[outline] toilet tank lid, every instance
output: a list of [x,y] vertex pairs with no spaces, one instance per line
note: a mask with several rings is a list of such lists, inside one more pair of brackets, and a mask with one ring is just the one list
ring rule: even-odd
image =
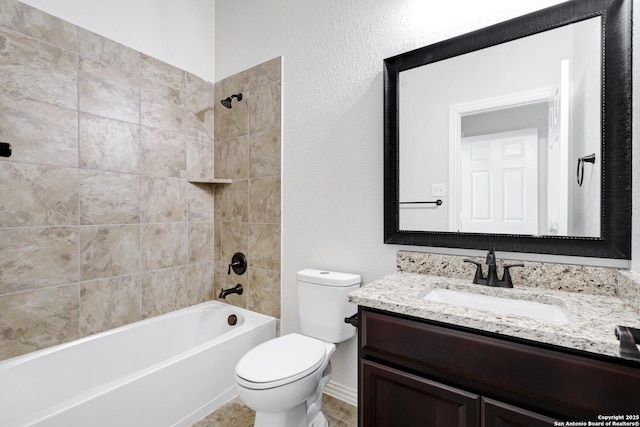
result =
[[302,269],[297,274],[297,280],[299,281],[337,287],[346,287],[362,283],[360,275],[356,274],[335,272],[326,270],[308,269]]

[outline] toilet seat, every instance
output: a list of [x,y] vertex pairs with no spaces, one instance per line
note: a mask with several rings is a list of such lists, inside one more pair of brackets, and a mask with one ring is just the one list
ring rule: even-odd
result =
[[306,376],[315,371],[326,361],[326,347],[323,341],[303,335],[292,333],[263,343],[249,351],[238,363],[235,370],[235,377],[239,385],[252,389],[264,389],[276,387],[290,383]]

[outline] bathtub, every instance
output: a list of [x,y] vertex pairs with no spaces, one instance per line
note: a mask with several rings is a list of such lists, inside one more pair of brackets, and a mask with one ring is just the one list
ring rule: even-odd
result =
[[[275,335],[275,318],[213,301],[194,306],[0,362],[0,426],[56,426],[60,427],[113,426],[188,426],[213,411],[235,395],[234,367],[245,352]],[[229,315],[236,315],[237,323],[233,326],[228,324]]]

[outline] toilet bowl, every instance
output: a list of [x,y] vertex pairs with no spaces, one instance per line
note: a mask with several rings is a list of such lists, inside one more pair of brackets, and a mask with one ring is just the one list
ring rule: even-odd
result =
[[[246,354],[238,364],[235,371],[236,389],[241,400],[248,406],[256,411],[256,420],[254,426],[265,427],[277,426],[284,427],[305,426],[321,427],[327,424],[319,410],[321,405],[314,404],[317,399],[321,399],[322,392],[330,374],[330,364],[329,359],[335,350],[335,344],[293,333],[269,341],[256,347]],[[316,418],[321,417],[312,424],[307,423],[307,419]],[[317,414],[312,412],[317,407]],[[323,382],[325,375],[327,380]]]
[[241,400],[256,412],[254,427],[327,427],[327,421],[321,411],[323,389],[329,380],[331,372],[330,358],[336,349],[336,344],[355,336],[355,328],[344,323],[344,318],[355,313],[356,307],[348,302],[346,294],[360,286],[360,275],[306,269],[298,272],[298,293],[303,334],[291,333],[258,345],[242,357],[235,369],[236,389]]

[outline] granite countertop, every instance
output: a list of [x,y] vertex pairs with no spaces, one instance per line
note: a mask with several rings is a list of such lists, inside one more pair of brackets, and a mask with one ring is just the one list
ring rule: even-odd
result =
[[[398,272],[368,284],[349,294],[349,301],[363,306],[416,317],[549,344],[600,354],[619,357],[619,343],[614,332],[617,325],[640,328],[640,315],[617,297],[517,286],[513,288],[497,288],[471,284],[469,280],[413,273]],[[539,320],[517,315],[503,314],[456,305],[429,301],[422,299],[430,290],[436,287],[500,297],[527,300],[563,306],[570,313],[571,321],[567,323],[545,320]]]

